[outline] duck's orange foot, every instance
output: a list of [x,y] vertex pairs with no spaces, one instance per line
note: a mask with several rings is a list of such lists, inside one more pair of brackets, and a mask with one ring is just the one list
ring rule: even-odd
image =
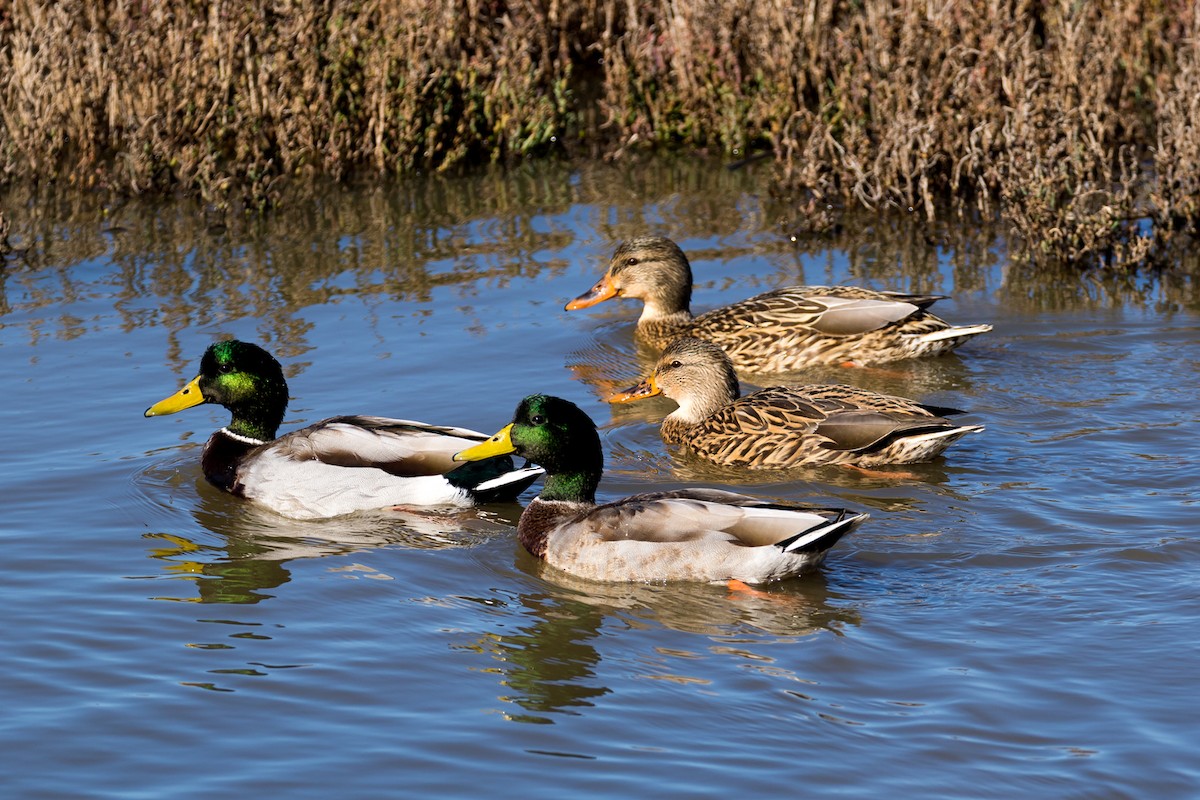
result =
[[889,369],[876,366],[868,366],[852,360],[847,360],[838,363],[838,367],[860,369],[873,375],[886,378],[903,379],[910,377],[910,373],[900,369]]
[[881,479],[900,480],[916,480],[918,477],[915,473],[907,471],[891,471],[875,470],[852,464],[843,464],[844,467],[855,470],[865,477],[869,477]]
[[731,593],[731,597],[740,596],[735,593],[742,593],[741,596],[773,599],[770,593],[758,590],[743,582],[737,579],[731,579],[727,581],[727,587]]

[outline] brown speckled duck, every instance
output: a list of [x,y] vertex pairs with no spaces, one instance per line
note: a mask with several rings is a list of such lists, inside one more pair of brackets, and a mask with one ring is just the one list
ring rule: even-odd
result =
[[512,422],[487,441],[456,454],[456,459],[471,460],[514,453],[546,468],[542,492],[524,509],[518,525],[519,540],[530,553],[575,576],[602,581],[738,581],[758,583],[789,577],[816,569],[832,546],[869,516],[865,513],[770,502],[742,494],[699,488],[641,494],[597,506],[595,495],[602,473],[604,453],[593,421],[574,404],[556,397],[533,394],[520,402]]
[[745,468],[778,469],[815,464],[850,464],[862,467],[929,461],[966,434],[983,430],[982,426],[954,424],[942,415],[960,412],[840,384],[766,388],[743,397],[732,364],[724,352],[714,344],[689,336],[674,340],[662,354],[650,375],[638,384],[609,398],[611,402],[628,402],[662,393],[680,406],[663,420],[661,434],[665,442],[682,445],[716,464]]
[[715,342],[727,353],[737,369],[753,372],[790,371],[812,365],[831,364],[871,365],[949,352],[969,338],[992,329],[991,325],[952,326],[927,310],[941,296],[883,292],[857,287],[794,286],[777,289],[694,317],[689,309],[693,282],[689,260],[675,242],[663,237],[640,237],[622,243],[614,252],[607,271],[591,290],[566,304],[566,310],[583,309],[617,296],[643,300],[645,304],[637,326],[638,334],[660,350],[677,337],[687,335]]

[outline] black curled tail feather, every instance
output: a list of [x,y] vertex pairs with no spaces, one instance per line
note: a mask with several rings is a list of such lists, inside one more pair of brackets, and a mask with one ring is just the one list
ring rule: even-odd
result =
[[936,416],[945,417],[965,414],[969,412],[960,409],[923,403],[916,404],[926,411]]
[[501,455],[479,461],[466,462],[443,476],[452,485],[468,492],[477,503],[508,502],[514,500],[538,478],[544,473],[542,469],[528,466],[518,469],[509,455]]
[[819,553],[829,550],[844,536],[850,532],[869,517],[867,513],[855,512],[845,509],[839,509],[835,517],[776,544],[787,553]]

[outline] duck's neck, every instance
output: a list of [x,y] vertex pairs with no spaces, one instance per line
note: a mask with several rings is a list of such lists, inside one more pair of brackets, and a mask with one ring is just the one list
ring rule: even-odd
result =
[[740,387],[735,375],[731,373],[722,379],[708,381],[693,389],[686,394],[670,398],[676,401],[679,407],[666,417],[676,423],[695,425],[740,398]]
[[647,305],[637,324],[637,333],[657,350],[661,350],[677,337],[688,333],[693,321],[692,315],[686,310],[649,318],[646,313],[651,311],[651,306]]
[[686,302],[681,306],[677,298],[665,299],[647,298],[644,302],[644,306],[638,321],[639,326],[648,325],[678,327],[687,327],[694,319]]
[[217,396],[216,401],[231,412],[231,420],[226,430],[235,435],[268,442],[275,439],[288,405],[288,391],[286,382],[281,375],[254,379],[247,385],[238,384],[236,392],[226,392]]
[[224,429],[236,436],[266,442],[274,440],[283,415],[282,409],[277,412],[258,407],[244,408],[230,408],[232,415],[232,420]]
[[596,489],[598,485],[600,476],[599,472],[583,471],[548,473],[544,476],[543,487],[538,496],[541,500],[552,501],[562,501],[582,503],[594,503]]
[[644,305],[639,321],[639,325],[655,324],[681,327],[689,325],[693,318],[690,309],[692,279],[690,269],[686,264],[680,265],[666,264],[660,281],[651,284],[649,288],[636,293],[642,300]]

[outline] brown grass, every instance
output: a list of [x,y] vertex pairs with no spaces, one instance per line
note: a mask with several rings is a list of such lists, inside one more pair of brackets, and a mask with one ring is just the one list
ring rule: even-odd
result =
[[319,176],[385,175],[550,154],[615,156],[649,147],[707,148],[736,158],[758,149],[775,154],[779,198],[790,203],[794,226],[822,229],[837,223],[841,207],[915,208],[926,221],[948,214],[1009,222],[1026,259],[1040,263],[1133,265],[1157,261],[1200,231],[1200,22],[1192,0],[1098,0],[1094,2],[1003,0],[761,2],[565,0],[223,0],[164,3],[141,0],[16,0],[0,13],[0,182],[36,179],[129,192],[184,191],[221,205],[278,203],[282,182]]
[[561,42],[543,25],[554,12],[533,4],[392,1],[270,2],[182,2],[17,0],[7,15],[0,11],[0,169],[6,178],[54,178],[86,186],[107,185],[134,192],[181,187],[214,199],[240,196],[252,202],[271,199],[278,179],[315,173],[341,178],[364,168],[388,174],[473,160],[529,154],[546,148],[567,116],[565,87],[573,66],[555,56]]

